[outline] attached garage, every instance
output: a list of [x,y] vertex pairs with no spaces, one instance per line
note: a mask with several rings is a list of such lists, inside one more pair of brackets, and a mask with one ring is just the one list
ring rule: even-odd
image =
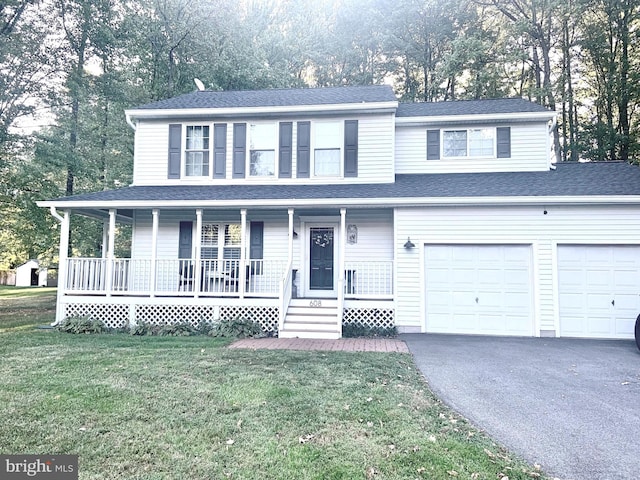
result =
[[559,331],[561,336],[589,338],[633,338],[635,320],[640,311],[640,246],[630,245],[558,245]]
[[425,289],[426,331],[430,333],[445,333],[532,336],[534,332],[532,273],[532,249],[530,245],[425,245]]

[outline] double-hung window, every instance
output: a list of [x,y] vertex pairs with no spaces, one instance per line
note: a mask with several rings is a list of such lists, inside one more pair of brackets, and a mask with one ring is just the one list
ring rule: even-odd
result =
[[473,129],[469,130],[469,156],[476,157],[491,157],[495,156],[495,150],[494,146],[495,142],[495,129],[489,128],[484,128],[480,129]]
[[445,130],[443,133],[443,153],[444,157],[463,157],[467,156],[467,130]]
[[203,223],[201,237],[201,258],[205,260],[231,260],[240,259],[241,243],[241,228],[240,224],[231,224]]
[[317,177],[340,176],[341,154],[341,147],[344,142],[341,122],[316,122],[314,125],[314,141],[313,164],[313,175]]
[[185,173],[186,176],[209,176],[209,126],[187,126],[186,131]]
[[443,130],[443,157],[491,157],[495,156],[495,129],[489,128],[481,128],[477,129]]
[[223,258],[236,260],[241,258],[241,226],[238,224],[224,224],[224,231]]
[[218,240],[219,224],[209,224],[207,223],[202,225],[201,240],[201,259],[214,260],[218,258]]
[[249,167],[250,176],[255,177],[270,177],[275,176],[276,167],[275,154],[277,138],[276,129],[276,123],[267,123],[263,124],[250,124],[250,163]]

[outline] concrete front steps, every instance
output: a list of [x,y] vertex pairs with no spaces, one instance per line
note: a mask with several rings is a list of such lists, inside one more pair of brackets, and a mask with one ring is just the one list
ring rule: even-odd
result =
[[337,339],[341,338],[341,334],[338,323],[338,311],[337,300],[327,299],[291,299],[283,327],[277,335],[281,338]]

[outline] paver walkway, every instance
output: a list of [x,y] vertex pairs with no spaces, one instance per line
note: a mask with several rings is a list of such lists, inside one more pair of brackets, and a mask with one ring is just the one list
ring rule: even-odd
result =
[[265,349],[300,350],[333,351],[362,352],[386,352],[409,353],[408,348],[404,341],[396,339],[364,338],[353,338],[332,340],[320,339],[305,339],[295,338],[291,339],[281,338],[262,338],[258,339],[244,339],[238,340],[231,344],[228,348]]

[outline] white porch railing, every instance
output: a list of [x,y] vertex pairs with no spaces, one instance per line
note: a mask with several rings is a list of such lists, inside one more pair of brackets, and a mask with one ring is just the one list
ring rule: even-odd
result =
[[[154,295],[189,296],[238,296],[240,291],[240,278],[241,260],[156,259],[155,284],[150,286],[152,262],[148,259],[69,258],[67,262],[67,278],[63,283],[65,291],[79,294]],[[245,284],[242,291],[247,295],[258,297],[278,297],[280,284],[286,265],[284,261],[268,260],[246,260],[245,265]]]
[[66,281],[59,279],[64,281],[65,290],[71,290],[77,292],[101,292],[106,290],[106,259],[98,258],[70,258],[67,260]]
[[373,298],[378,299],[393,298],[393,261],[365,262],[350,262],[348,260],[345,264],[345,275],[344,286],[345,298]]
[[[226,260],[156,259],[155,285],[150,285],[152,262],[148,259],[69,258],[67,262],[67,276],[61,283],[67,292],[82,294],[145,295],[174,296],[239,296],[240,288],[247,296],[281,298],[282,292],[291,296],[291,265],[279,260],[246,260],[245,265],[245,285],[240,285],[241,260],[232,259]],[[344,299],[393,299],[393,261],[369,262],[350,262],[346,261],[343,283]],[[113,261],[111,269],[107,268],[109,261]],[[286,285],[281,284],[287,274]]]
[[111,281],[107,281],[109,259],[99,258],[69,258],[67,262],[67,277],[64,285],[66,290],[79,293],[110,292],[125,292],[136,293],[147,291],[149,283],[150,260],[138,259],[113,259]]
[[279,306],[279,332],[284,328],[284,323],[286,318],[287,312],[292,296],[293,283],[292,280],[292,262],[289,262],[287,265],[280,283],[279,292],[280,305]]

